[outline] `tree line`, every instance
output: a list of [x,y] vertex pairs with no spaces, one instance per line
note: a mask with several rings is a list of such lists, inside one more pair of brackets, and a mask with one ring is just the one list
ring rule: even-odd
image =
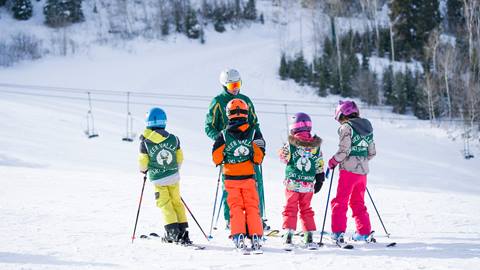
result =
[[[173,32],[185,34],[189,38],[198,39],[205,43],[204,27],[210,23],[217,32],[224,32],[229,24],[236,27],[243,23],[250,21],[258,21],[263,22],[263,14],[258,15],[255,0],[237,0],[217,1],[203,0],[200,6],[196,7],[188,0],[165,0],[132,2],[125,0],[95,0],[91,5],[93,13],[99,15],[103,12],[109,25],[109,34],[119,34],[124,38],[129,38],[147,33],[154,33],[158,36],[166,36]],[[55,28],[65,27],[72,24],[85,21],[83,9],[86,5],[82,5],[83,0],[46,0],[43,6],[43,12],[46,25]],[[33,14],[32,0],[0,0],[0,7],[4,6],[11,11],[13,17],[18,20],[29,20]],[[144,27],[137,29],[132,25],[138,22]],[[144,12],[140,17],[135,16],[140,12]]]
[[[331,24],[331,34],[322,41],[323,52],[319,55],[313,55],[309,63],[301,51],[293,55],[281,54],[279,74],[282,79],[292,79],[301,84],[306,84],[315,88],[320,96],[331,94],[338,94],[345,97],[358,97],[370,105],[391,105],[395,113],[412,113],[421,119],[461,119],[473,126],[478,120],[480,109],[480,0],[446,0],[446,13],[442,18],[438,0],[362,0],[358,1],[342,0],[341,1],[307,2],[304,6],[308,8],[317,9],[328,14]],[[369,20],[369,27],[361,33],[351,31],[342,35],[337,35],[338,18],[350,15],[355,4],[358,12]],[[372,57],[387,59],[391,63],[379,74],[375,73],[369,62]],[[388,25],[381,25],[377,16],[383,4],[387,4],[390,10]],[[405,68],[399,68],[400,63],[411,63]]]

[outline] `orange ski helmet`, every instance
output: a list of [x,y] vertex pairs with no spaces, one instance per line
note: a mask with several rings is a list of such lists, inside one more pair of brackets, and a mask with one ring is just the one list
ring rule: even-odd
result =
[[239,99],[233,99],[227,104],[226,108],[227,116],[229,120],[235,118],[247,118],[248,116],[248,110],[249,108],[247,104],[243,100]]

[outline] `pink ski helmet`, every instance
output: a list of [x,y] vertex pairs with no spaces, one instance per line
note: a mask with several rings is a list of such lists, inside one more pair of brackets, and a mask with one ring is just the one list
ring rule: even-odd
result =
[[355,113],[359,114],[359,110],[355,102],[351,101],[341,101],[340,99],[339,103],[336,108],[335,113],[335,120],[339,121],[341,115],[347,116],[352,114]]
[[312,124],[310,116],[308,114],[301,112],[299,112],[292,116],[290,120],[290,132],[291,134],[295,134],[303,131],[307,131],[310,132],[312,128]]

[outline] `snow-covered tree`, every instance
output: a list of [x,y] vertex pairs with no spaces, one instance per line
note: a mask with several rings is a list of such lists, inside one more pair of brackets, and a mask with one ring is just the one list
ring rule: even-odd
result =
[[243,11],[243,15],[245,19],[250,20],[256,20],[257,18],[257,12],[256,7],[255,0],[248,0],[248,1]]
[[69,24],[83,21],[84,17],[81,5],[82,0],[47,0],[44,7],[45,23],[52,27],[61,27]]
[[27,20],[32,17],[32,4],[30,0],[14,0],[13,3],[12,10],[14,18],[20,20]]

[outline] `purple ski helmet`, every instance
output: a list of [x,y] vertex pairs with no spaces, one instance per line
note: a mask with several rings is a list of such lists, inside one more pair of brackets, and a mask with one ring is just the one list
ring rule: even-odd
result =
[[312,128],[312,124],[310,116],[308,114],[301,112],[294,114],[290,119],[290,132],[291,134],[295,134],[303,131],[307,131],[310,132]]
[[339,103],[336,108],[335,113],[335,120],[339,121],[341,115],[347,116],[353,114],[351,113],[355,113],[359,114],[359,110],[357,106],[354,101],[341,101],[340,99]]

